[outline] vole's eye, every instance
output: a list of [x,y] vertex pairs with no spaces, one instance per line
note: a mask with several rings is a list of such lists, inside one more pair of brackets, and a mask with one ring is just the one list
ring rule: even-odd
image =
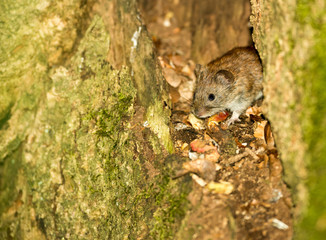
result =
[[213,94],[209,94],[208,99],[209,101],[213,101],[215,99],[215,95]]

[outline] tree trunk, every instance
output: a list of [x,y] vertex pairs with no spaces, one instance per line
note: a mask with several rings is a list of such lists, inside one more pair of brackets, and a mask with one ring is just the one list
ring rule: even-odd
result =
[[326,99],[326,87],[325,83],[326,73],[326,56],[325,51],[326,41],[325,18],[325,1],[272,1],[274,2],[252,0],[252,11],[251,22],[254,28],[253,39],[262,59],[264,68],[264,94],[265,112],[271,122],[284,166],[285,181],[291,186],[296,202],[295,216],[297,220],[296,239],[323,239],[326,234],[326,206],[325,202],[326,192],[324,186],[326,182],[326,172],[325,168],[326,158],[326,130],[325,126],[326,118],[326,107],[324,103]]
[[0,239],[131,239],[168,238],[173,235],[187,206],[186,196],[190,189],[184,180],[172,181],[170,177],[173,158],[164,159],[173,149],[169,133],[169,102],[163,79],[157,64],[151,41],[138,18],[135,1],[78,1],[72,2],[63,0],[51,3],[42,1],[26,2],[19,4],[14,1],[1,2],[2,19],[1,50],[0,160],[1,164],[1,228]]

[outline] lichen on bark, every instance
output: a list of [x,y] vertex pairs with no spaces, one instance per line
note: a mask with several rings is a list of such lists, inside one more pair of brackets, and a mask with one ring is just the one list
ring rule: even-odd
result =
[[[1,212],[0,233],[1,238],[32,239],[85,238],[92,239],[135,239],[139,237],[150,239],[167,239],[172,238],[187,206],[186,193],[190,190],[187,182],[173,181],[170,177],[173,163],[177,160],[164,160],[168,150],[173,149],[167,127],[162,135],[158,129],[144,127],[146,112],[153,105],[149,113],[161,115],[150,123],[167,126],[168,111],[158,111],[163,105],[160,99],[160,90],[164,96],[164,89],[156,84],[157,78],[162,78],[158,72],[154,55],[149,51],[137,51],[138,55],[131,66],[127,61],[118,68],[113,66],[107,57],[109,49],[113,47],[112,39],[118,36],[108,30],[102,15],[90,15],[84,12],[92,6],[85,6],[82,2],[42,4],[35,1],[25,12],[20,7],[16,19],[26,19],[34,24],[22,25],[25,30],[15,36],[16,42],[9,39],[4,39],[5,44],[12,44],[12,48],[2,49],[7,55],[3,59],[9,61],[1,63],[1,70],[5,69],[10,62],[13,66],[0,74],[2,78],[8,77],[8,84],[3,86],[9,103],[1,105],[0,111],[1,121],[0,153],[1,169]],[[135,105],[138,92],[136,78],[140,81],[142,76],[151,76],[144,85],[156,90],[151,92],[147,105]],[[27,31],[35,42],[27,40],[24,44],[28,47],[18,55],[10,56],[11,49],[18,54]],[[84,23],[91,22],[84,33],[85,25],[78,27],[78,32],[74,26],[80,16],[87,16],[89,20],[80,20]],[[46,19],[48,32],[37,31],[39,21]],[[147,62],[153,69],[144,75],[139,61]],[[127,11],[135,11],[133,4],[125,5],[127,2],[117,4]],[[139,38],[139,44],[148,49],[147,43]],[[23,83],[27,84],[23,87],[18,86]]]

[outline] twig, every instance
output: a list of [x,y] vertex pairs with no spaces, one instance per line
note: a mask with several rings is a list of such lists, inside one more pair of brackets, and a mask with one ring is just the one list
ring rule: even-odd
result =
[[228,160],[228,164],[231,165],[239,161],[243,158],[249,155],[249,153],[245,152],[241,153],[243,154],[239,154],[235,156],[229,158]]
[[251,156],[252,156],[255,161],[256,159],[256,161],[260,159],[255,152],[254,152],[249,148],[245,148],[245,152],[246,152]]
[[242,153],[235,156],[229,158],[228,160],[228,164],[231,165],[241,160],[241,159],[250,155],[254,160],[258,160],[260,159],[255,152],[254,152],[249,148],[245,148],[245,152]]

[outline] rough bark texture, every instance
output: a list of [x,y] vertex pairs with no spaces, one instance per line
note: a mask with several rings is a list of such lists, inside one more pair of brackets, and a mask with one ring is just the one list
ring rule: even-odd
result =
[[325,81],[326,77],[326,56],[325,51],[326,41],[325,18],[326,14],[325,7],[325,1],[260,1],[252,0],[252,12],[251,21],[254,27],[253,39],[258,49],[263,62],[265,79],[265,111],[271,122],[284,165],[285,179],[292,188],[296,201],[297,206],[295,216],[300,216],[296,233],[296,239],[323,239],[326,233],[326,209],[325,202],[326,192],[325,188],[326,180],[325,164],[326,160],[326,146],[325,135],[326,109],[325,105],[326,91]]
[[96,3],[81,1],[49,1],[1,1],[1,63],[0,140],[0,214],[0,239],[132,239],[168,239],[173,235],[187,205],[185,197],[189,187],[184,188],[185,184],[179,181],[172,181],[170,177],[172,159],[164,159],[168,152],[173,151],[169,134],[168,120],[170,112],[162,78],[158,70],[151,42],[137,17],[135,1],[105,1]]
[[168,14],[168,11],[173,12],[174,19],[179,27],[184,28],[190,28],[191,34],[190,39],[184,39],[184,42],[191,40],[191,57],[196,63],[205,64],[218,57],[235,47],[240,46],[247,46],[252,44],[248,25],[250,12],[250,2],[247,0],[238,0],[234,1],[220,0],[217,2],[214,0],[165,0],[156,0],[152,1],[148,0],[139,0],[141,6],[144,12],[151,11],[152,18],[145,18],[145,22],[149,23],[155,15],[161,15],[163,10]]
[[192,57],[197,63],[206,64],[210,61],[220,56],[235,47],[242,46],[247,46],[252,44],[248,25],[249,21],[250,8],[250,4],[248,0],[225,1],[218,1],[218,3],[214,0],[206,0],[204,1],[193,1],[192,8],[191,24],[192,30]]

